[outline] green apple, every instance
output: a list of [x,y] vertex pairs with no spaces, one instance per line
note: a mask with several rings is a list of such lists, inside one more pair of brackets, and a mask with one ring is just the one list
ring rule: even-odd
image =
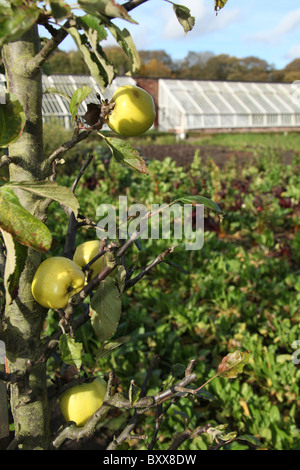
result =
[[32,283],[32,293],[35,300],[41,305],[45,307],[55,309],[64,308],[67,304],[69,299],[83,288],[85,283],[85,275],[78,265],[73,261],[64,257],[53,257],[47,259],[40,264],[34,276]]
[[108,118],[107,125],[115,132],[124,136],[134,136],[143,134],[152,126],[156,115],[154,101],[151,95],[143,89],[136,86],[126,85],[117,89],[113,95],[112,100],[115,104],[115,106]]
[[106,382],[100,378],[96,378],[93,382],[76,385],[63,393],[59,399],[59,402],[62,414],[66,421],[74,421],[78,427],[84,426],[88,420],[98,409],[103,403],[107,387]]
[[[99,248],[100,240],[90,240],[79,245],[76,249],[73,257],[73,261],[82,268],[92,260],[99,252]],[[106,266],[105,259],[105,255],[103,255],[99,258],[93,263],[90,267],[92,271],[92,277],[94,277]]]

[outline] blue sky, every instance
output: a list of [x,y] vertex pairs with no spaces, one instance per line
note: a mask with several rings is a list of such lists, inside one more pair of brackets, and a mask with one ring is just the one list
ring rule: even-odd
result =
[[[193,31],[185,34],[175,15],[171,4],[163,0],[150,0],[131,12],[131,16],[140,24],[136,25],[120,20],[115,21],[118,26],[129,30],[139,50],[144,49],[149,50],[162,49],[171,55],[172,59],[183,59],[189,51],[200,52],[208,51],[218,54],[223,53],[238,57],[255,56],[265,60],[279,69],[282,68],[294,59],[300,56],[300,2],[293,0],[276,1],[270,0],[229,0],[223,9],[216,15],[214,11],[214,0],[176,0],[175,2],[189,7],[196,21]],[[65,50],[76,49],[70,37],[62,43],[61,48]],[[114,44],[113,37],[101,44],[108,45]]]

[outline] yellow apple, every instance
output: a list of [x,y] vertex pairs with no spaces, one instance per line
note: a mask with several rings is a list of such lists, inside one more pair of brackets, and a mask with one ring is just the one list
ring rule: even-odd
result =
[[107,125],[115,132],[124,136],[135,136],[145,133],[153,124],[156,115],[154,101],[151,95],[143,89],[136,86],[126,85],[117,89],[113,95],[112,100],[115,104],[115,106],[108,118]]
[[63,393],[59,399],[61,411],[66,421],[74,421],[78,427],[83,427],[88,420],[98,409],[103,403],[107,387],[106,382],[100,378],[96,378],[93,382],[76,385]]
[[[99,246],[100,240],[90,240],[79,245],[76,249],[73,257],[73,261],[82,268],[92,260],[99,252]],[[105,260],[105,255],[103,255],[99,258],[93,263],[90,267],[92,271],[92,277],[96,276],[106,265]]]
[[84,287],[85,279],[85,275],[78,265],[73,261],[64,257],[53,257],[47,259],[40,264],[34,276],[32,284],[32,293],[35,300],[44,307],[56,309],[63,308],[67,305],[68,301],[74,294],[78,292]]

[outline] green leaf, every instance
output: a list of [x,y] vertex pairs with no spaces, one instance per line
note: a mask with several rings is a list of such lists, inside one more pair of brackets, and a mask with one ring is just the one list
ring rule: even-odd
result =
[[96,355],[97,359],[98,360],[109,354],[116,349],[121,346],[128,341],[129,341],[130,337],[128,336],[122,336],[124,337],[120,337],[116,340],[107,342],[107,343],[102,344],[101,348],[97,351]]
[[249,360],[250,356],[250,352],[242,352],[238,350],[232,353],[231,353],[224,357],[219,365],[218,370],[218,376],[224,378],[236,378],[238,374],[242,373],[243,369],[245,365]]
[[251,444],[256,446],[261,447],[262,445],[260,441],[255,437],[251,435],[238,435],[235,440],[241,440],[246,441]]
[[20,188],[27,191],[31,192],[42,197],[49,198],[56,201],[62,205],[67,207],[74,212],[75,216],[79,215],[78,214],[79,204],[77,198],[69,188],[62,186],[57,183],[48,181],[44,181],[28,182],[25,181],[21,182],[12,182],[7,184],[6,187],[16,188]]
[[23,245],[19,244],[16,240],[14,240],[11,234],[1,229],[0,228],[6,249],[6,256],[4,276],[4,283],[6,294],[6,304],[9,305],[16,297],[18,295],[19,279],[24,267],[27,255],[27,248]]
[[49,2],[50,4],[52,16],[57,20],[61,20],[66,17],[71,13],[71,9],[69,5],[63,0],[50,0]]
[[203,196],[195,195],[197,196],[190,196],[186,195],[188,196],[181,196],[171,203],[173,204],[179,202],[185,204],[202,204],[206,207],[220,214],[223,214],[223,212],[218,205],[218,204],[211,200]]
[[[92,29],[88,34],[80,34],[76,27],[68,28],[68,32],[72,37],[81,53],[86,64],[89,69],[91,74],[103,91],[107,85],[111,83],[111,82],[114,77],[114,69],[112,64],[108,60],[99,44],[96,45],[95,40],[95,34],[93,37],[93,33]],[[91,41],[88,40],[90,36]],[[84,24],[79,22],[78,24]],[[93,43],[94,47],[91,47]]]
[[43,92],[45,94],[55,94],[60,96],[66,99],[70,102],[71,98],[67,93],[61,90],[59,90],[54,87],[48,87],[50,88],[46,88]]
[[110,338],[116,331],[121,315],[121,302],[118,288],[117,288],[113,279],[108,277],[102,281],[91,300],[90,317],[91,315],[91,323],[96,334],[100,341],[104,341]]
[[122,265],[118,265],[116,270],[117,272],[117,282],[120,293],[122,293],[124,289],[125,285],[126,277],[126,270],[124,266]]
[[202,389],[202,390],[197,391],[195,395],[199,397],[209,401],[213,401],[217,400],[215,396],[208,392]]
[[192,30],[195,24],[195,17],[191,16],[190,10],[187,6],[180,5],[173,3],[173,8],[179,22],[183,28],[185,32],[186,33]]
[[16,0],[9,2],[1,2],[0,7],[0,47],[7,43],[16,39],[28,30],[36,21],[41,11],[35,2],[26,3],[21,0]]
[[113,156],[117,162],[132,169],[138,173],[143,173],[148,174],[146,164],[144,160],[137,149],[136,149],[130,144],[126,141],[116,138],[111,138],[102,136],[104,140],[109,147],[111,151]]
[[131,379],[129,390],[129,400],[132,405],[133,405],[139,400],[141,393],[141,388],[137,386],[135,382],[132,380]]
[[216,12],[217,12],[224,7],[227,2],[227,0],[215,0],[215,8],[214,8]]
[[69,105],[69,109],[72,116],[72,120],[74,120],[76,115],[78,112],[79,105],[87,98],[91,92],[91,88],[87,86],[83,86],[82,88],[79,88],[75,90],[73,94]]
[[59,347],[62,357],[62,361],[66,364],[74,366],[79,370],[81,366],[82,361],[81,356],[82,347],[83,347],[82,343],[76,342],[74,338],[67,334],[62,334],[59,340]]
[[26,210],[21,204],[13,189],[5,185],[0,188],[0,227],[4,230],[12,235],[15,240],[24,245],[29,246],[40,252],[45,252],[49,250],[51,246],[52,240],[51,234],[49,230],[45,225]]
[[94,34],[92,35],[97,37],[97,42],[107,39],[107,32],[104,26],[105,25],[100,24],[99,20],[100,19],[95,16],[91,14],[87,14],[85,15],[77,18],[76,21],[78,28],[82,28],[85,32],[88,32]]
[[79,0],[78,3],[82,8],[85,12],[91,13],[97,16],[101,19],[104,17],[113,18],[120,18],[129,21],[129,22],[137,24],[137,22],[131,18],[126,9],[115,1],[107,0]]
[[23,131],[26,121],[26,117],[22,106],[15,96],[11,94],[5,94],[5,104],[0,104],[0,147],[5,147],[19,139]]
[[131,66],[131,73],[135,73],[139,71],[141,64],[140,58],[135,45],[129,31],[125,28],[122,30],[115,25],[111,22],[107,22],[106,26],[125,53],[130,60]]
[[[101,18],[103,25],[99,25],[99,19],[90,14],[76,19],[76,27],[69,28],[68,31],[73,38],[78,48],[81,52],[86,63],[92,75],[104,90],[114,77],[114,69],[112,63],[109,61],[99,43],[101,40],[106,39],[107,33],[103,26],[109,30],[130,60],[132,73],[137,72],[141,66],[141,62],[136,47],[128,30],[124,29],[122,30],[113,23],[106,17]],[[78,30],[84,30],[84,34],[80,34]],[[94,14],[98,17],[100,14]]]

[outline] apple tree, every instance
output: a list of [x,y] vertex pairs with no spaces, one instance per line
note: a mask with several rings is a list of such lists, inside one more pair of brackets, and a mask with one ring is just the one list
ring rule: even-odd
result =
[[[66,424],[55,437],[50,434],[50,418],[53,396],[49,397],[47,379],[47,361],[54,351],[60,354],[62,363],[78,371],[66,380],[55,383],[56,397],[71,387],[90,380],[81,373],[81,346],[74,340],[74,332],[87,322],[91,321],[104,353],[118,346],[113,339],[121,314],[121,296],[128,286],[132,286],[171,253],[172,247],[162,253],[136,277],[131,277],[122,263],[124,253],[138,239],[139,233],[134,233],[128,240],[118,243],[110,240],[100,241],[97,252],[82,269],[80,286],[72,291],[69,281],[62,280],[60,286],[62,296],[67,294],[67,302],[54,306],[57,316],[57,330],[50,337],[40,337],[49,308],[32,289],[34,278],[42,264],[44,255],[51,260],[52,236],[47,226],[48,208],[53,201],[58,202],[69,218],[65,246],[61,246],[61,256],[56,265],[58,271],[66,273],[61,259],[72,261],[76,245],[77,230],[83,226],[95,228],[95,224],[82,216],[75,192],[80,179],[94,156],[89,156],[82,167],[74,168],[78,174],[71,189],[55,182],[56,167],[61,163],[64,154],[94,133],[108,145],[115,160],[148,177],[145,163],[138,151],[122,139],[103,135],[100,130],[113,111],[114,103],[100,102],[89,108],[83,123],[78,115],[78,107],[92,91],[87,87],[78,88],[72,96],[67,96],[74,126],[72,138],[63,143],[50,155],[44,155],[43,148],[42,92],[42,72],[46,61],[68,35],[72,37],[92,75],[103,89],[110,84],[115,76],[114,68],[103,52],[101,41],[111,34],[130,60],[132,73],[140,67],[139,56],[129,31],[116,26],[114,19],[118,18],[131,23],[135,21],[130,12],[148,0],[129,0],[120,4],[112,0],[79,0],[77,5],[71,6],[63,0],[0,0],[0,45],[7,86],[6,94],[0,97],[0,147],[7,150],[1,158],[1,168],[8,168],[8,179],[0,188],[0,275],[2,279],[0,339],[5,348],[5,367],[0,364],[0,442],[4,442],[7,435],[7,406],[12,414],[14,436],[7,444],[9,449],[58,449],[65,439],[78,439],[93,432],[100,419],[112,408],[135,410],[130,421],[108,448],[114,448],[130,437],[142,413],[171,399],[178,393],[197,394],[202,387],[188,388],[197,378],[193,371],[194,359],[187,365],[184,378],[153,396],[146,396],[147,376],[138,397],[133,400],[129,392],[129,399],[112,392],[115,378],[111,370],[103,403],[84,426],[79,427],[73,422]],[[216,376],[233,377],[240,373],[249,356],[238,351],[227,356],[220,366]],[[169,1],[185,32],[192,29],[195,21],[188,8]],[[84,283],[85,273],[91,273],[90,266],[105,255],[107,261]],[[199,196],[188,202],[204,204],[221,214],[218,205]],[[39,281],[41,286],[50,289],[49,270],[42,271]],[[179,438],[172,448],[178,447],[183,440],[205,430],[197,429]],[[51,34],[49,39],[41,38],[39,32],[41,24]],[[216,12],[227,2],[216,0],[215,5]],[[74,318],[74,309],[82,306],[82,313]],[[149,447],[155,444],[156,436],[155,432]],[[86,299],[90,299],[90,308],[86,310]],[[78,8],[85,14],[77,16]],[[9,389],[9,404],[5,401]],[[63,93],[52,89],[49,93]]]

